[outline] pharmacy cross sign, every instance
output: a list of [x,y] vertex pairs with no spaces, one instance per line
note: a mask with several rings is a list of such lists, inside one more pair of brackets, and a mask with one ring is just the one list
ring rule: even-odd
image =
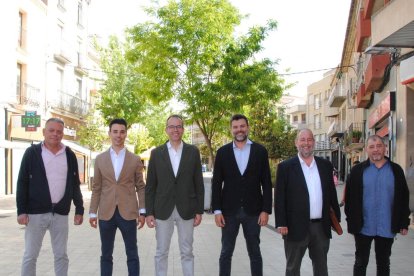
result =
[[25,111],[25,115],[21,116],[21,126],[26,128],[24,130],[29,132],[35,131],[33,132],[37,131],[37,127],[39,127],[41,126],[40,121],[41,123],[41,116],[36,114],[38,113],[35,111]]

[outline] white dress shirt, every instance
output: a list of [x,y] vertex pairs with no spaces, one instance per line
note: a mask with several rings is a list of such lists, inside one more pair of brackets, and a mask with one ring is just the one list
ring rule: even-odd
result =
[[172,165],[173,171],[175,176],[177,176],[177,174],[181,158],[182,154],[183,144],[183,142],[181,142],[178,148],[178,150],[175,150],[173,146],[172,146],[170,142],[167,142],[167,146],[171,163]]
[[322,207],[323,203],[322,194],[321,182],[319,172],[314,157],[309,167],[302,158],[298,155],[301,166],[305,179],[307,186],[309,196],[310,214],[310,219],[318,219],[322,218]]
[[111,146],[110,150],[110,154],[112,163],[114,170],[115,177],[116,181],[118,181],[121,171],[123,167],[125,157],[126,149],[127,148],[124,148],[117,153],[116,152]]

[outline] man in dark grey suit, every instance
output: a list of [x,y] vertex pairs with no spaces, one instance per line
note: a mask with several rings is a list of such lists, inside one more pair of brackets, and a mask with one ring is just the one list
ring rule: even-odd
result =
[[299,131],[294,143],[298,150],[298,155],[279,164],[277,174],[275,192],[275,215],[277,231],[283,236],[286,256],[286,276],[300,276],[300,268],[302,259],[307,249],[313,265],[313,274],[317,276],[328,276],[327,259],[331,235],[330,206],[334,209],[336,216],[340,221],[340,212],[333,177],[333,166],[328,160],[312,155],[315,143],[312,131],[307,128]]
[[157,244],[155,260],[155,272],[157,276],[166,276],[168,269],[168,255],[171,239],[174,229],[174,224],[178,225],[177,226],[182,268],[184,276],[194,276],[193,235],[194,227],[198,226],[201,222],[204,209],[204,187],[199,150],[195,146],[187,144],[182,141],[182,136],[184,132],[183,121],[179,115],[172,115],[167,119],[166,132],[169,138],[167,143],[158,147],[151,152],[148,168],[147,180],[146,184],[145,203],[147,216],[146,221],[147,225],[151,228],[155,227]]
[[269,215],[272,209],[272,191],[270,170],[267,151],[263,146],[248,139],[249,127],[248,119],[244,115],[236,114],[230,119],[231,131],[235,141],[221,147],[218,151],[215,161],[212,185],[212,208],[215,214],[216,225],[222,229],[222,248],[219,263],[219,276],[230,276],[232,257],[240,225],[242,226],[250,261],[251,275],[258,276],[263,275],[263,265],[260,247],[260,233],[261,227],[267,225]]

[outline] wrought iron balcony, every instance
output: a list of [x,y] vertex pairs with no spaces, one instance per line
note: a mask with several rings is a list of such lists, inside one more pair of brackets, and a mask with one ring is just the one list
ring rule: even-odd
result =
[[23,83],[23,85],[21,85],[18,81],[16,88],[16,95],[17,103],[23,105],[25,105],[36,108],[40,106],[41,102],[40,96],[41,97],[40,89],[27,83]]
[[60,91],[58,91],[58,97],[54,99],[51,103],[52,107],[60,109],[74,114],[78,116],[83,116],[87,115],[88,112],[90,107],[90,103],[79,98],[79,97]]

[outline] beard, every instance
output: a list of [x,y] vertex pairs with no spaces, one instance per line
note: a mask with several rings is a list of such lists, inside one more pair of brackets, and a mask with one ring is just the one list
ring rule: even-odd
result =
[[247,140],[247,134],[243,133],[239,133],[235,135],[234,136],[234,140],[238,142],[243,142]]

